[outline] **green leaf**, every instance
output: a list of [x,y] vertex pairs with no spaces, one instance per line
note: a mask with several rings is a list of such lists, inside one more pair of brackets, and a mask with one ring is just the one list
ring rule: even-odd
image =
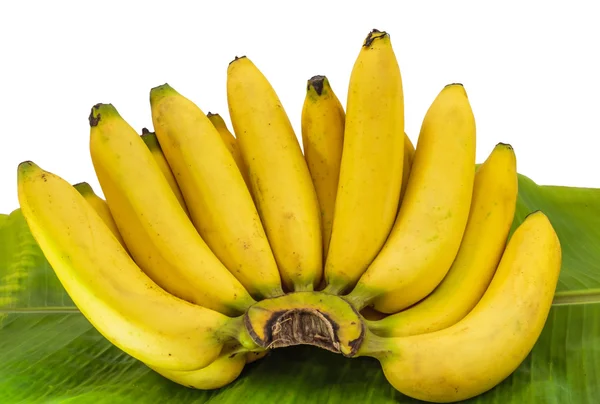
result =
[[[416,403],[393,389],[387,382],[377,361],[370,358],[349,359],[317,348],[304,346],[278,349],[265,358],[247,366],[236,381],[219,390],[201,391],[182,387],[158,375],[105,340],[74,307],[31,236],[20,212],[0,216],[0,403],[155,403],[159,402],[188,403],[336,403],[343,402]],[[600,397],[600,252],[600,190],[535,185],[529,178],[519,176],[520,192],[513,230],[530,211],[541,210],[548,215],[558,234],[563,250],[563,265],[554,305],[542,334],[530,355],[510,377],[493,390],[467,402],[478,403],[596,403]]]

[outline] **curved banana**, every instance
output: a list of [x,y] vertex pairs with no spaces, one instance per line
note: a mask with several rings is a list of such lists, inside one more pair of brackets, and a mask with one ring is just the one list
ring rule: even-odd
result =
[[167,160],[178,176],[178,181],[188,205],[194,225],[213,252],[246,289],[252,295],[258,299],[283,295],[279,272],[260,218],[240,171],[217,130],[199,107],[165,83],[151,90],[150,97],[153,125]]
[[457,255],[448,273],[439,286],[423,300],[405,310],[387,317],[379,321],[368,322],[369,329],[380,336],[395,337],[422,334],[446,328],[456,323],[467,315],[479,301],[490,283],[504,250],[515,212],[518,190],[518,182],[515,153],[510,145],[500,143],[496,146],[483,164],[478,167],[475,176],[471,209],[463,238]]
[[31,161],[20,163],[18,170],[18,197],[22,212],[33,235],[68,294],[79,309],[98,331],[116,346],[135,358],[151,365],[167,369],[188,370],[203,368],[215,360],[221,351],[224,343],[234,339],[235,334],[246,332],[240,317],[231,318],[212,310],[183,301],[167,293],[144,274],[122,247],[90,204],[67,182],[55,174],[45,171]]
[[147,366],[164,377],[178,384],[191,388],[206,390],[217,389],[223,387],[232,382],[240,375],[246,363],[247,355],[245,351],[239,352],[239,346],[225,347],[222,352],[216,360],[209,365],[201,369],[188,371],[183,371],[164,369],[159,368],[148,365]]
[[202,239],[185,213],[155,161],[151,153],[135,130],[123,119],[111,104],[98,104],[92,108],[90,119],[90,150],[95,171],[116,223],[135,261],[153,280],[170,293],[181,298],[228,315],[240,314],[255,302],[240,283],[219,260]]
[[167,180],[171,188],[184,211],[189,217],[189,212],[177,181],[164,155],[161,147],[155,133],[143,127],[141,137],[144,142],[151,152],[161,171]]
[[364,42],[351,74],[348,95],[343,149],[330,244],[324,271],[327,284],[325,292],[339,294],[355,284],[382,247],[393,225],[398,207],[402,181],[404,140],[404,101],[401,75],[389,35],[373,29]]
[[404,146],[403,161],[402,180],[402,184],[400,194],[400,199],[398,209],[400,209],[403,200],[411,170],[414,157],[415,150],[414,146],[412,142],[406,133],[404,135]]
[[219,114],[210,112],[206,115],[213,125],[218,131],[227,148],[233,157],[241,173],[248,188],[250,189],[250,181],[248,175],[248,171],[238,146],[236,138],[234,136],[228,128],[223,118]]
[[343,107],[331,87],[328,79],[324,76],[313,76],[307,83],[307,89],[302,111],[301,122],[302,140],[305,158],[310,172],[320,206],[322,229],[323,259],[326,260],[331,234],[342,152],[344,134],[345,114]]
[[550,310],[561,267],[561,249],[559,240],[549,220],[543,213],[538,211],[529,215],[514,233],[509,241],[493,279],[481,300],[466,317],[451,327],[435,332],[407,337],[385,338],[369,334],[365,340],[359,355],[375,356],[380,362],[387,380],[400,392],[411,397],[432,402],[453,402],[467,399],[488,391],[510,375],[522,362],[530,352],[540,335]]
[[109,207],[105,200],[98,196],[93,190],[90,184],[86,182],[82,182],[72,185],[86,200],[100,216],[104,222],[115,236],[121,245],[127,250],[125,243],[121,235],[113,218]]
[[230,63],[227,74],[227,96],[230,115],[240,150],[248,168],[252,191],[284,284],[287,289],[297,291],[311,291],[318,285],[322,277],[322,248],[319,204],[309,171],[297,138],[287,115],[274,89],[259,69],[247,57],[240,57]]
[[425,115],[418,141],[404,199],[393,228],[384,246],[347,298],[359,309],[370,303],[374,304],[375,309],[384,313],[395,313],[419,301],[429,294],[443,279],[457,254],[466,225],[470,209],[475,171],[475,120],[463,85],[453,84],[445,87],[436,98]]

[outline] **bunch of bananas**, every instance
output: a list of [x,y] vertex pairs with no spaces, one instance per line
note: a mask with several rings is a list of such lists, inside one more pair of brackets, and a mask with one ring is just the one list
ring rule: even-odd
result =
[[27,160],[18,166],[18,193],[21,209],[34,236],[72,300],[97,330],[115,345],[172,381],[199,389],[216,389],[237,379],[246,364],[279,347],[308,343],[349,357],[372,356],[379,360],[387,379],[400,393],[431,402],[450,402],[469,398],[491,389],[512,373],[530,352],[546,321],[561,268],[561,247],[551,224],[543,212],[532,212],[508,239],[517,200],[516,158],[511,145],[499,143],[480,166],[475,166],[475,120],[463,85],[445,85],[426,112],[415,148],[404,132],[404,101],[401,75],[388,33],[373,29],[363,43],[350,78],[346,111],[323,75],[309,79],[301,119],[303,150],[274,88],[247,56],[232,60],[227,71],[227,99],[235,138],[220,115],[205,112],[166,83],[149,91],[153,130],[134,130],[109,103],[94,105],[89,116],[91,159],[106,201],[98,196],[86,182],[73,185]]

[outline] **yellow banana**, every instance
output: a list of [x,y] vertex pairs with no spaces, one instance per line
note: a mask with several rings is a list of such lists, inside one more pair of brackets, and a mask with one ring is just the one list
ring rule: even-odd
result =
[[246,332],[241,317],[230,318],[218,312],[180,300],[166,292],[145,275],[122,247],[90,204],[67,182],[55,174],[45,171],[31,161],[20,163],[18,170],[18,196],[22,212],[33,235],[65,289],[76,305],[97,330],[115,345],[135,358],[151,365],[166,369],[187,370],[203,368],[215,360],[221,351],[224,343],[235,339],[236,334]]
[[375,309],[384,313],[395,313],[419,301],[433,291],[447,273],[458,251],[468,218],[473,190],[475,158],[475,120],[463,85],[453,84],[445,87],[434,100],[423,121],[403,202],[391,232],[384,246],[347,298],[359,309],[373,302]]
[[110,209],[106,201],[97,195],[93,190],[90,184],[86,182],[82,182],[73,185],[74,187],[86,200],[100,216],[104,222],[115,236],[121,245],[126,249],[127,249],[124,241],[111,214]]
[[233,157],[244,179],[248,188],[250,188],[250,184],[247,167],[244,162],[235,137],[228,128],[223,118],[218,114],[209,112],[207,116],[213,125],[218,131],[227,148]]
[[148,366],[153,370],[172,381],[181,385],[192,388],[204,390],[217,389],[222,387],[234,381],[241,373],[246,363],[247,356],[245,351],[239,352],[239,345],[234,345],[231,347],[225,347],[217,359],[209,365],[201,369],[188,371],[183,371],[164,369]]
[[155,133],[143,127],[141,137],[144,142],[151,152],[161,171],[167,180],[170,187],[187,215],[189,216],[189,212],[179,186],[173,173],[164,155]]
[[422,334],[446,328],[456,323],[467,315],[480,300],[491,280],[502,255],[514,216],[518,191],[518,183],[515,154],[511,146],[500,143],[493,150],[487,159],[476,171],[471,209],[463,238],[457,255],[448,273],[439,286],[423,300],[405,310],[379,321],[368,322],[368,327],[379,336],[394,337]]
[[405,132],[404,137],[404,146],[403,161],[402,182],[400,196],[400,200],[398,208],[400,208],[403,200],[411,170],[414,157],[415,149],[413,144]]
[[344,134],[345,114],[343,107],[332,89],[328,80],[325,76],[314,76],[307,82],[307,89],[302,111],[301,123],[302,139],[305,157],[312,179],[320,206],[322,228],[323,260],[326,260],[331,234],[342,152]]
[[393,225],[398,208],[403,167],[404,133],[404,101],[401,75],[389,35],[374,29],[366,38],[351,73],[348,95],[343,149],[330,245],[324,270],[327,285],[324,291],[338,295],[354,285],[382,247]]
[[233,157],[229,152],[217,130],[199,107],[165,83],[151,90],[150,97],[153,124],[167,161],[177,174],[180,187],[187,202],[193,222],[204,240],[219,259],[250,293],[257,298],[274,297],[283,294],[278,268],[253,200]]
[[358,354],[376,357],[380,362],[387,380],[401,393],[417,399],[433,402],[453,402],[467,399],[488,391],[510,375],[522,363],[533,347],[543,328],[550,310],[561,267],[561,249],[559,240],[549,220],[543,213],[539,211],[528,216],[511,237],[493,279],[481,300],[466,317],[451,327],[435,332],[407,337],[385,338],[368,333]]
[[228,315],[242,313],[255,302],[239,282],[219,260],[204,242],[186,215],[149,150],[133,128],[123,119],[111,104],[98,104],[92,108],[90,119],[90,150],[94,168],[116,223],[135,261],[153,280],[170,293],[181,298]]
[[252,191],[284,284],[291,291],[311,291],[318,285],[322,276],[322,248],[319,206],[315,190],[297,138],[287,115],[276,93],[266,78],[250,59],[241,56],[230,63],[227,75],[227,94],[229,111],[239,147],[248,168]]

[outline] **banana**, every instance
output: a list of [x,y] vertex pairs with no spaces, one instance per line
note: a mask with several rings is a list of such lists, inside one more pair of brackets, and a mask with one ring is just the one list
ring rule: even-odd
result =
[[207,116],[213,125],[218,131],[227,148],[232,155],[244,179],[248,188],[250,188],[250,181],[248,175],[248,171],[238,146],[236,139],[228,128],[223,118],[218,114],[209,112]]
[[325,292],[338,295],[354,285],[382,247],[393,225],[398,206],[402,180],[404,140],[404,103],[402,81],[398,64],[388,33],[373,30],[366,38],[352,70],[348,93],[343,149],[330,245],[324,271],[327,284]]
[[230,63],[227,74],[227,94],[230,116],[243,159],[247,163],[252,191],[284,284],[287,289],[295,291],[312,291],[319,283],[322,277],[322,250],[321,227],[318,200],[305,159],[289,119],[276,93],[267,79],[251,60],[241,56]]
[[328,79],[324,76],[315,76],[307,81],[307,89],[302,111],[301,122],[302,140],[305,158],[310,172],[320,206],[322,230],[323,254],[323,260],[326,260],[331,234],[342,152],[344,132],[345,114],[343,107],[331,87]]
[[457,254],[466,225],[470,209],[475,171],[475,121],[464,87],[459,84],[453,84],[445,87],[435,99],[424,117],[403,202],[391,232],[381,251],[362,276],[356,286],[346,298],[360,310],[371,302],[377,310],[386,313],[395,313],[419,301],[432,292],[445,276]]
[[121,235],[113,218],[109,207],[105,200],[98,196],[93,190],[90,184],[86,182],[81,182],[73,185],[76,190],[80,193],[99,215],[123,247],[127,250],[125,243]]
[[380,336],[396,337],[427,333],[446,328],[456,323],[467,315],[482,297],[492,278],[502,255],[514,216],[518,191],[518,183],[515,153],[510,145],[499,143],[493,150],[483,164],[478,167],[475,176],[471,209],[463,238],[457,255],[448,273],[439,286],[423,300],[405,310],[379,321],[367,322],[369,329]]
[[227,149],[218,131],[198,106],[165,83],[151,90],[150,97],[153,124],[167,161],[177,174],[178,182],[188,205],[193,223],[208,246],[251,295],[259,299],[283,295],[278,268],[253,200],[233,157]]
[[242,314],[254,301],[239,282],[218,259],[204,242],[183,210],[151,153],[135,130],[123,119],[111,104],[98,104],[93,107],[90,117],[90,150],[94,168],[116,223],[136,263],[157,283],[168,292],[178,297],[228,315]]
[[68,294],[82,313],[102,335],[119,348],[135,358],[152,366],[175,370],[191,370],[206,367],[218,357],[224,343],[235,340],[236,335],[246,332],[241,317],[231,318],[212,310],[183,301],[164,291],[140,270],[89,203],[68,182],[56,175],[42,169],[33,162],[27,161],[18,166],[18,197],[22,212],[33,235]]
[[143,128],[141,137],[144,142],[151,152],[162,173],[168,181],[169,185],[186,214],[189,218],[189,213],[183,196],[171,169],[163,153],[162,149],[154,132],[150,132],[147,128]]
[[538,211],[529,215],[511,237],[493,279],[481,300],[467,316],[451,327],[435,332],[407,337],[385,338],[368,333],[357,356],[375,356],[380,362],[387,380],[400,392],[413,398],[433,402],[453,402],[467,399],[488,391],[510,375],[522,362],[530,352],[542,331],[550,310],[561,267],[561,248],[559,240],[549,220],[543,213]]
[[399,204],[398,209],[400,209],[403,200],[411,170],[414,157],[415,149],[413,144],[407,134],[405,132],[404,137],[404,145],[403,162],[402,179]]
[[208,366],[201,369],[189,371],[183,371],[164,369],[146,365],[164,377],[176,383],[187,387],[204,390],[217,389],[222,387],[234,381],[241,373],[246,363],[247,356],[245,351],[239,352],[239,345],[233,345],[230,347],[225,347],[217,359]]

